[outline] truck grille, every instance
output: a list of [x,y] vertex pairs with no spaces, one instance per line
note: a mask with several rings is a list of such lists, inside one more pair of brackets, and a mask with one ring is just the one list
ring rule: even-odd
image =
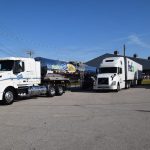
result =
[[108,78],[98,78],[98,84],[107,84],[108,86]]

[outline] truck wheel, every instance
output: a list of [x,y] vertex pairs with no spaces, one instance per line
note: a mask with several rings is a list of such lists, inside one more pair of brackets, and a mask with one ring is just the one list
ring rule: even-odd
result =
[[138,80],[138,85],[141,85],[142,81],[143,80]]
[[56,92],[54,87],[52,86],[51,85],[48,89],[47,94],[48,97],[52,97],[55,96]]
[[116,91],[117,92],[121,91],[120,90],[120,84],[118,83]]
[[61,96],[64,92],[64,90],[62,86],[56,86],[56,94],[57,96]]
[[126,89],[130,88],[129,87],[129,83],[127,81],[126,85]]
[[131,82],[127,82],[126,89],[129,89],[131,86]]
[[131,82],[128,83],[128,88],[131,88]]
[[4,104],[9,105],[13,103],[14,101],[14,99],[15,95],[13,90],[11,89],[6,89],[4,92],[3,96],[3,100]]

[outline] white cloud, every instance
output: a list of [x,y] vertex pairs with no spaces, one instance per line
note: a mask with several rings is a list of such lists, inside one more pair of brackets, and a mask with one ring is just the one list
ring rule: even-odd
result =
[[132,44],[137,45],[141,47],[150,49],[150,44],[145,43],[142,39],[141,41],[141,37],[140,39],[139,36],[135,35],[130,35],[128,38],[127,42],[128,44]]
[[114,40],[114,42],[121,42],[131,45],[135,45],[139,46],[143,48],[150,49],[150,44],[149,44],[145,42],[141,39],[142,37],[149,36],[150,34],[148,33],[146,34],[139,34],[141,35],[133,34],[125,37],[121,37],[119,38]]

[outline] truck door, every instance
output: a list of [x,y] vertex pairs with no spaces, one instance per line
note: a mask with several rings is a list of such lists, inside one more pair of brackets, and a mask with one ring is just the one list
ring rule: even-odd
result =
[[28,81],[27,77],[26,76],[25,70],[25,66],[23,61],[18,60],[14,62],[14,64],[13,73],[15,77],[13,78],[16,78],[16,82],[18,83],[15,83],[19,86],[23,86],[27,85]]
[[120,79],[119,83],[120,81],[120,87],[123,88],[124,84],[124,79],[122,69],[121,67],[118,67],[118,74]]

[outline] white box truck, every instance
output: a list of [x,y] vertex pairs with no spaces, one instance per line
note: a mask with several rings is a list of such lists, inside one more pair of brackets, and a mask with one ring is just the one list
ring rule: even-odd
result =
[[52,73],[53,72],[47,73],[49,72],[47,67],[49,62],[45,62],[45,65],[42,66],[40,60],[38,61],[32,58],[25,58],[9,57],[7,58],[0,58],[0,100],[4,102],[6,104],[12,104],[17,97],[20,96],[33,96],[44,95],[52,97],[52,96],[57,95],[61,95],[63,94],[66,87],[70,80],[61,75]]
[[142,72],[143,68],[141,64],[139,64],[132,60],[126,57],[121,57],[117,56],[119,57],[113,57],[105,58],[100,65],[97,76],[96,80],[95,80],[93,89],[96,90],[114,90],[118,91],[121,89],[126,88],[130,88],[130,86],[136,85],[141,82],[142,78]]

